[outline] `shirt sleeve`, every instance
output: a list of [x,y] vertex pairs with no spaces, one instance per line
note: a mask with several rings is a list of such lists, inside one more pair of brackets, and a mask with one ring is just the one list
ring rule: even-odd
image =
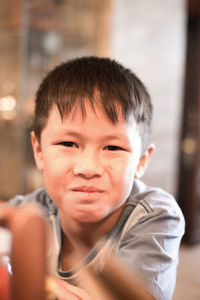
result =
[[161,199],[156,196],[149,195],[151,201],[148,199],[143,199],[135,209],[143,209],[144,213],[134,225],[130,228],[121,241],[119,248],[119,254],[133,273],[138,276],[145,289],[157,299],[160,300],[171,300],[175,286],[176,280],[176,272],[178,261],[178,257],[180,242],[184,232],[184,219],[181,211],[173,198],[167,200],[165,199]]

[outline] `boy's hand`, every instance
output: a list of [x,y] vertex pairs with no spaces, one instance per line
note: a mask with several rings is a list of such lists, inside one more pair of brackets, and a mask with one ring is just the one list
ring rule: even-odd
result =
[[[45,279],[46,269],[45,254],[46,242],[45,238],[46,228],[46,224],[39,206],[31,204],[23,207],[13,208],[0,204],[0,226],[8,228],[12,235],[12,249],[11,253],[12,273],[12,278],[10,287],[11,299],[30,300],[36,299],[39,300],[45,299]],[[28,277],[27,274],[31,274]]]
[[47,276],[47,286],[48,292],[52,293],[58,300],[92,300],[92,298],[82,289],[72,285],[64,281],[57,278],[51,276]]

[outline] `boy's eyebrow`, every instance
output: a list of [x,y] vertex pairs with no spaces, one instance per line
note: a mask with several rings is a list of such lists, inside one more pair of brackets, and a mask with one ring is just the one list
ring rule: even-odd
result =
[[75,131],[67,130],[69,131],[65,131],[66,136],[67,135],[69,135],[79,138],[83,137],[81,136],[83,135]]
[[[123,134],[119,132],[115,135],[116,134],[106,134],[104,135],[103,133],[100,139],[103,141],[111,140],[115,140],[126,139],[127,137]],[[71,130],[69,130],[64,133],[67,135],[68,135],[78,138],[83,138],[84,136],[85,135],[78,132]]]
[[77,138],[82,138],[83,136],[83,135],[75,131],[69,130],[61,130],[63,131],[58,130],[58,131],[56,130],[52,132],[52,137],[57,138],[64,138],[68,136],[69,136]]
[[126,137],[126,136],[120,133],[116,134],[118,135],[106,135],[101,139],[106,140],[118,140],[122,138],[125,139]]

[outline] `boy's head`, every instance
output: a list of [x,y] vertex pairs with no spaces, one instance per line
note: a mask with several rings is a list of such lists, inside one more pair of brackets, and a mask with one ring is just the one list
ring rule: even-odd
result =
[[63,63],[48,74],[41,84],[36,95],[36,100],[34,124],[34,132],[39,141],[41,132],[45,126],[48,119],[49,113],[52,107],[56,105],[62,118],[66,116],[77,107],[81,108],[83,119],[86,114],[85,105],[87,99],[93,108],[101,106],[110,120],[114,125],[118,120],[119,107],[124,117],[125,121],[129,121],[129,117],[133,116],[139,127],[143,150],[149,145],[152,115],[152,106],[149,94],[143,84],[131,71],[115,61],[107,58],[89,57],[82,57]]
[[56,68],[45,78],[37,92],[35,114],[34,130],[31,135],[33,148],[37,166],[43,173],[45,186],[49,195],[59,208],[62,223],[69,224],[70,220],[83,223],[95,223],[106,219],[107,229],[114,224],[122,209],[124,204],[131,192],[135,177],[141,177],[145,170],[153,149],[151,144],[148,148],[152,108],[149,96],[144,86],[133,73],[116,62],[105,58],[86,57],[73,60]]

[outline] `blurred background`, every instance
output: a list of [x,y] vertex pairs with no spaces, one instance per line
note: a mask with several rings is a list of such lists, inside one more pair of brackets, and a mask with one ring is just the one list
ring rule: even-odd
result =
[[0,14],[0,123],[1,148],[0,163],[1,168],[0,177],[0,194],[6,199],[18,193],[26,193],[41,185],[41,174],[36,170],[29,141],[29,134],[28,130],[31,124],[34,105],[34,96],[40,82],[46,73],[58,64],[73,57],[88,55],[111,56],[132,69],[145,83],[151,95],[154,106],[154,119],[152,140],[157,146],[147,173],[144,178],[149,184],[159,186],[175,195],[177,187],[177,172],[178,164],[177,159],[180,129],[180,119],[182,111],[182,103],[186,32],[186,9],[184,0],[170,0],[166,1],[154,0],[100,0],[42,0],[12,0],[8,1],[0,0],[1,7]]
[[[200,242],[200,156],[199,152],[200,140],[200,123],[199,119],[200,107],[200,5],[198,0],[100,0],[8,0],[0,0],[0,158],[0,198],[7,199],[17,194],[23,194],[43,185],[41,173],[35,168],[29,136],[34,106],[34,96],[40,82],[46,73],[58,64],[71,58],[86,55],[110,56],[133,70],[143,81],[151,94],[154,107],[154,120],[152,134],[152,140],[156,145],[156,149],[144,179],[149,185],[161,187],[174,195],[182,208],[186,219],[186,234],[184,240],[187,246]],[[199,261],[200,255],[198,245],[189,249],[184,247],[181,254],[184,262],[181,266],[187,264],[189,255]],[[196,297],[200,282],[200,274],[198,270],[198,278],[193,278],[197,268],[197,263],[195,270],[191,269],[190,277],[196,291],[192,299],[200,299],[200,288]],[[183,269],[179,283],[188,281],[189,275]],[[178,289],[176,299],[188,299],[178,294],[184,285]]]

